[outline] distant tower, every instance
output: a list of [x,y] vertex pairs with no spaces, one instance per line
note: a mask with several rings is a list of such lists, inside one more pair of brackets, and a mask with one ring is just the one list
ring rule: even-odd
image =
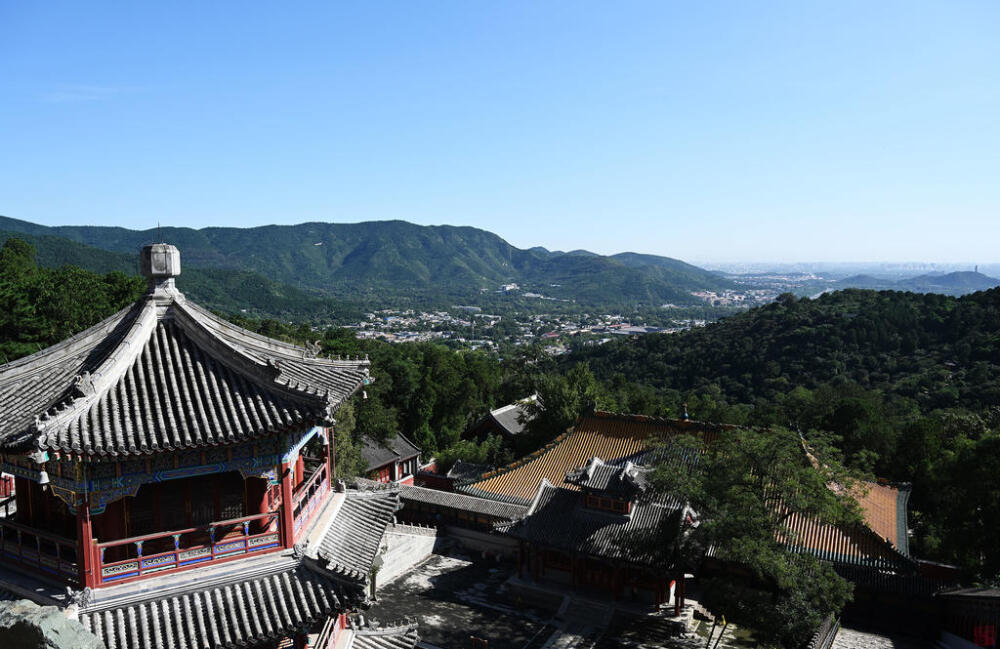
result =
[[979,264],[975,265],[975,273],[978,273],[978,265]]

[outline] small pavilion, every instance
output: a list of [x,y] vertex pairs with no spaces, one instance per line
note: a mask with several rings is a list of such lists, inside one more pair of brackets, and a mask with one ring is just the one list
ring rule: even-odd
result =
[[370,379],[368,360],[319,358],[317,348],[304,348],[245,331],[186,299],[174,284],[180,272],[180,253],[173,245],[155,244],[142,249],[141,265],[149,290],[134,304],[72,338],[0,368],[0,470],[15,477],[16,511],[0,519],[0,588],[42,604],[60,606],[113,649],[195,647],[251,647],[293,640],[296,647],[333,646],[338,630],[347,629],[346,614],[366,602],[369,570],[398,498],[359,502],[344,490],[333,490],[331,439],[337,408]]

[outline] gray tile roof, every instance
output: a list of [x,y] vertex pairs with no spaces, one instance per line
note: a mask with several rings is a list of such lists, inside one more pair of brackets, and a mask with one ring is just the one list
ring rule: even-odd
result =
[[648,538],[663,524],[679,532],[684,506],[674,499],[656,500],[650,495],[638,498],[634,503],[629,516],[585,508],[583,500],[585,496],[579,492],[561,488],[544,480],[535,499],[526,514],[521,520],[500,529],[514,537],[545,546],[600,557],[647,565],[668,563],[669,558],[646,550],[648,543],[633,544],[629,542]]
[[416,623],[382,628],[367,628],[357,629],[349,649],[413,649],[419,641],[419,637]]
[[79,618],[83,626],[103,640],[108,649],[212,649],[224,647],[246,647],[287,636],[343,608],[346,604],[341,585],[331,578],[301,566],[269,575],[165,597],[156,597],[153,590],[146,599],[115,608],[82,611]]
[[630,461],[617,465],[605,463],[601,458],[593,457],[584,467],[566,473],[566,482],[580,487],[586,490],[600,493],[606,495],[630,499],[645,489],[647,485],[647,469]]
[[465,462],[458,459],[445,476],[459,482],[476,480],[483,474],[493,468],[487,465]]
[[384,444],[366,436],[363,440],[364,444],[360,453],[367,464],[367,470],[371,471],[388,463],[412,458],[419,455],[420,449],[401,434],[397,433],[394,437],[388,440]]
[[489,415],[494,421],[510,435],[515,436],[524,432],[528,423],[533,418],[527,410],[526,404],[537,399],[537,395],[533,395],[527,398],[491,411]]
[[290,426],[330,421],[335,409],[361,385],[368,374],[368,361],[320,359],[308,350],[246,331],[189,302],[176,291],[167,294],[149,293],[131,307],[68,340],[0,368],[0,448],[21,452],[37,448],[91,456],[128,456],[233,443],[280,431]]
[[326,569],[349,580],[365,583],[387,528],[391,524],[399,503],[399,490],[377,490],[368,492],[348,492],[338,511],[329,524],[318,545],[317,557],[326,564]]
[[469,495],[426,488],[403,485],[401,489],[401,499],[405,507],[407,502],[424,503],[490,516],[497,519],[511,521],[519,518],[527,512],[527,506],[503,502]]

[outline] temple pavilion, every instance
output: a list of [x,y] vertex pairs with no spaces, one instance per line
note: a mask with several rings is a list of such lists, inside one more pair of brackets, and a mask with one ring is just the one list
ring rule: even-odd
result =
[[363,498],[335,488],[331,472],[332,434],[337,408],[370,379],[367,359],[321,359],[316,352],[242,330],[186,299],[174,284],[180,272],[180,251],[165,243],[143,248],[140,263],[150,287],[138,302],[68,340],[0,368],[0,470],[15,477],[16,507],[0,520],[0,588],[43,604],[62,606],[111,649],[147,647],[160,649],[262,646],[332,647],[349,611],[366,603],[371,565],[398,503],[398,492]]

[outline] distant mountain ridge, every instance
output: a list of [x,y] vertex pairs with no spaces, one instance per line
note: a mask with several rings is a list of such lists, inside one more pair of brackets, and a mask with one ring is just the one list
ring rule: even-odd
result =
[[470,227],[417,225],[402,221],[381,221],[347,224],[319,222],[246,228],[167,228],[139,231],[107,226],[46,226],[0,216],[0,231],[40,237],[59,237],[105,251],[135,256],[141,246],[158,238],[180,247],[187,268],[210,269],[259,274],[271,282],[286,285],[313,295],[355,300],[369,300],[401,293],[417,294],[442,300],[469,299],[506,283],[516,283],[547,296],[595,305],[697,303],[691,291],[730,289],[734,284],[719,275],[675,259],[632,253],[604,256],[585,251],[553,252],[540,248],[518,249],[491,232]]
[[[178,279],[178,287],[195,300],[215,309],[232,312],[245,311],[252,315],[262,315],[283,317],[332,319],[336,317],[359,316],[361,311],[358,305],[323,297],[318,292],[308,292],[248,271],[217,269],[204,269],[184,266],[182,274]],[[60,237],[30,234],[0,230],[0,247],[8,238],[18,237],[35,246],[37,263],[45,267],[75,266],[103,274],[116,271],[134,275],[139,273],[138,256],[133,254],[106,251]]]
[[1000,285],[1000,280],[978,272],[968,271],[958,271],[947,273],[929,273],[897,281],[882,279],[868,275],[857,275],[837,281],[838,288],[860,288],[880,290],[894,290],[924,293],[939,293],[956,296],[994,288]]

